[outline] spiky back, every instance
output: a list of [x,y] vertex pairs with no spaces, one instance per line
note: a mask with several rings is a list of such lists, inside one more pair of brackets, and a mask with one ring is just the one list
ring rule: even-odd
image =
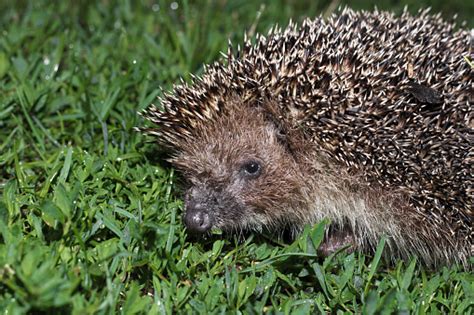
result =
[[355,12],[345,8],[341,13],[328,19],[305,20],[300,27],[292,23],[283,31],[273,28],[266,37],[258,35],[254,46],[247,39],[242,49],[234,53],[230,44],[226,62],[209,65],[201,78],[195,78],[190,85],[184,84],[177,86],[161,100],[162,110],[152,106],[142,114],[159,127],[142,130],[157,137],[162,144],[177,149],[198,128],[205,128],[225,107],[225,96],[231,93],[239,95],[245,100],[272,97],[281,107],[282,119],[294,118],[294,128],[303,128],[315,144],[336,160],[349,168],[364,174],[368,182],[375,182],[389,188],[401,188],[411,196],[411,204],[429,220],[445,228],[446,233],[472,242],[474,133],[473,128],[473,71],[464,58],[473,59],[470,33],[464,30],[455,31],[455,25],[425,11],[413,16],[405,12],[400,18],[386,12]]

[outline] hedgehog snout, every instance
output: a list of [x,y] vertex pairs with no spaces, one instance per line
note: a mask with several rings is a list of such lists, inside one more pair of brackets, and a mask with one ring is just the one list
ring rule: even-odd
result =
[[213,218],[204,205],[200,203],[194,203],[192,206],[188,205],[186,207],[186,212],[184,216],[184,222],[188,230],[193,233],[204,233],[208,231],[212,226],[213,222]]
[[212,228],[214,221],[214,217],[211,210],[215,207],[216,200],[208,190],[206,189],[196,187],[192,187],[186,192],[185,205],[185,213],[183,219],[187,229],[193,233],[201,234],[207,232]]

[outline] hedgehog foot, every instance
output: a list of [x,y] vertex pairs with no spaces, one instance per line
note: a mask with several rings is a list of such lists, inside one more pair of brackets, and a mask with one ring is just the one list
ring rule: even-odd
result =
[[345,251],[349,253],[353,252],[355,249],[355,242],[354,235],[348,231],[339,231],[328,234],[318,250],[319,254],[326,257],[336,252],[342,248],[347,247]]

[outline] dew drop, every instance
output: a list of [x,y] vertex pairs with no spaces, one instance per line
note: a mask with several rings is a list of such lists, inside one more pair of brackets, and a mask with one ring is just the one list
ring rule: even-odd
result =
[[158,12],[160,8],[159,4],[153,4],[152,7],[152,11],[157,12]]
[[170,8],[173,10],[177,10],[179,6],[177,2],[173,2],[170,4]]

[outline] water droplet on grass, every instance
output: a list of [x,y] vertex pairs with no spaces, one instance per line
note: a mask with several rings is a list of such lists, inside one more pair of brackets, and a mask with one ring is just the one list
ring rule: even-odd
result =
[[172,2],[170,5],[170,8],[173,10],[177,10],[179,6],[180,5],[176,2]]

